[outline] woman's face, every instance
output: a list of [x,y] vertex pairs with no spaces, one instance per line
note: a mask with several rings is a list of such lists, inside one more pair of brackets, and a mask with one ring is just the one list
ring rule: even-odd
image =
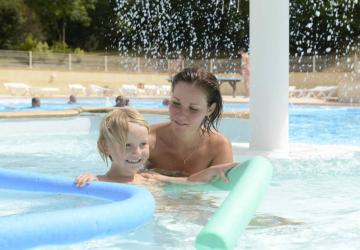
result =
[[169,109],[171,123],[173,128],[178,132],[194,131],[200,128],[201,123],[206,115],[210,115],[213,109],[214,104],[209,108],[207,105],[207,97],[204,91],[198,87],[184,82],[180,82],[175,85],[173,93],[170,100]]

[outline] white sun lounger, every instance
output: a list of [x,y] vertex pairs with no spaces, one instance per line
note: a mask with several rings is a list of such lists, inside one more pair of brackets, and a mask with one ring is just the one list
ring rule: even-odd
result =
[[18,93],[22,93],[22,95],[29,94],[30,92],[31,86],[25,83],[7,82],[3,84],[6,89],[9,90],[9,91],[11,95],[16,95]]
[[53,87],[36,87],[31,89],[31,93],[34,93],[35,92],[43,96],[50,96],[59,91],[59,88]]
[[171,86],[169,85],[161,85],[159,89],[160,89],[160,94],[164,95],[165,96],[171,95],[170,94],[171,90]]
[[289,86],[289,97],[293,98],[293,97],[297,98],[304,97],[305,93],[306,93],[306,89],[297,89],[296,86]]
[[125,84],[120,88],[120,92],[125,95],[128,96],[136,96],[138,93],[138,89],[135,85],[131,85]]
[[145,84],[144,87],[145,94],[150,95],[156,95],[160,94],[160,90],[159,89],[156,85],[150,84]]
[[86,89],[83,85],[79,84],[75,84],[77,83],[73,84],[68,84],[70,90],[72,94],[74,94],[81,93],[85,95],[86,93]]
[[102,87],[98,85],[94,84],[90,84],[89,86],[90,94],[100,95],[100,96],[108,94],[111,94],[115,91],[113,89]]
[[336,95],[337,91],[337,86],[317,86],[315,87],[307,90],[307,92],[306,97],[311,98],[311,97],[316,98],[322,98],[333,97]]

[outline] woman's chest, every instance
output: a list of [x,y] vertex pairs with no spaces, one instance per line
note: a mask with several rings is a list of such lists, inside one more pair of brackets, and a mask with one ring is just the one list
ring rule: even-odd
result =
[[187,176],[200,171],[210,166],[211,162],[213,158],[213,154],[204,146],[200,146],[188,151],[182,152],[175,147],[172,147],[164,145],[159,145],[159,147],[154,149],[154,150],[150,155],[150,160],[154,168],[170,171],[178,171],[183,175]]

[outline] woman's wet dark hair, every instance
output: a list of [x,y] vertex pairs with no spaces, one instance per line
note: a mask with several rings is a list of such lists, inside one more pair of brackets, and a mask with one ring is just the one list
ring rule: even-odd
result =
[[174,76],[172,80],[172,86],[171,90],[173,92],[176,85],[180,82],[184,82],[189,84],[194,85],[202,89],[205,93],[207,97],[207,106],[210,107],[214,102],[216,105],[214,111],[210,115],[205,117],[201,125],[207,133],[210,133],[212,128],[217,131],[217,127],[221,116],[223,105],[222,97],[220,91],[220,86],[218,81],[216,77],[211,73],[201,68],[185,68]]

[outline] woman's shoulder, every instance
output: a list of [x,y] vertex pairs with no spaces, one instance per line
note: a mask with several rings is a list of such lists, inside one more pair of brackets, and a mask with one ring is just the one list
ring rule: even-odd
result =
[[170,123],[171,122],[161,122],[163,123],[158,123],[150,126],[150,130],[149,132],[150,136],[160,136],[168,131],[168,130]]
[[151,145],[155,145],[156,141],[160,139],[161,141],[162,139],[162,138],[166,137],[166,135],[170,122],[164,122],[162,123],[158,123],[150,126],[149,137],[150,146]]
[[212,146],[221,147],[227,146],[231,145],[230,141],[221,133],[217,131],[214,131],[209,134],[209,142]]

